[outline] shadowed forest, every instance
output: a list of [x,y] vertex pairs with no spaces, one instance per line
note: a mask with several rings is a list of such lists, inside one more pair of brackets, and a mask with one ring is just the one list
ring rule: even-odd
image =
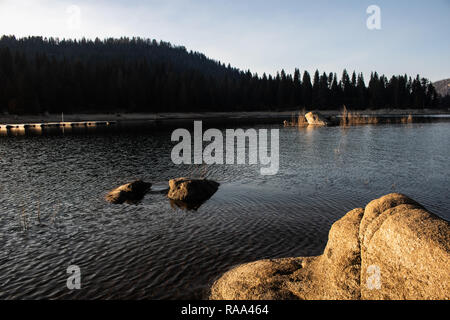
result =
[[344,105],[351,109],[408,108],[438,108],[443,102],[431,82],[419,76],[400,75],[389,78],[374,71],[366,81],[361,73],[344,71],[340,74],[315,71],[313,75],[296,69],[290,74],[282,70],[274,76],[243,71],[213,60],[198,52],[188,51],[185,47],[173,45],[167,42],[138,38],[63,40],[54,38],[30,37],[18,39],[13,36],[3,36],[0,40],[0,111],[12,114],[99,112],[166,112],[292,110],[301,108],[328,109],[339,109]]

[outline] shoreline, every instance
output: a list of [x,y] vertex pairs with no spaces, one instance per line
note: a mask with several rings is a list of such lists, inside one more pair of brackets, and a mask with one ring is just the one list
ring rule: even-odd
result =
[[[35,135],[59,133],[84,133],[93,131],[116,130],[146,131],[163,130],[179,128],[191,128],[194,121],[202,121],[202,125],[206,128],[222,128],[226,126],[240,127],[262,125],[282,125],[286,127],[302,127],[307,126],[309,122],[299,121],[303,111],[289,111],[275,112],[271,111],[259,112],[254,112],[215,112],[193,113],[141,113],[91,114],[66,114],[26,115],[22,116],[12,115],[6,115],[0,116],[0,135],[4,136],[13,135]],[[423,109],[419,110],[410,109],[406,110],[395,109],[389,110],[382,109],[378,110],[351,111],[355,114],[351,119],[344,118],[344,126],[350,125],[411,123],[444,122],[450,122],[450,112],[442,110]],[[342,125],[343,111],[327,110],[313,113],[320,114],[326,119],[327,125],[334,126]],[[319,123],[310,123],[314,125]]]
[[[234,112],[204,112],[182,113],[86,113],[64,114],[64,121],[62,121],[62,114],[32,115],[0,115],[0,124],[4,125],[9,124],[37,123],[58,122],[107,121],[128,122],[139,121],[158,122],[168,122],[180,120],[219,120],[224,121],[231,120],[260,120],[264,119],[271,120],[288,120],[293,116],[297,115],[302,111],[298,110],[290,111],[264,111]],[[389,109],[367,110],[350,110],[359,113],[363,116],[401,116],[416,115],[425,116],[450,115],[450,110],[434,109]],[[334,116],[338,116],[343,112],[340,110],[319,110],[320,113],[327,117]]]

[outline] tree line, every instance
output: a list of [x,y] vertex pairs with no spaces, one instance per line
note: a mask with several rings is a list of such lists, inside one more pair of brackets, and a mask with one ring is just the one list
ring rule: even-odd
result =
[[321,73],[317,71],[311,76],[306,70],[302,74],[298,68],[291,75],[282,70],[274,76],[264,74],[260,76],[249,71],[243,71],[209,58],[200,53],[186,50],[183,46],[174,46],[168,42],[137,38],[63,40],[39,37],[16,38],[12,36],[3,36],[0,40],[0,111],[17,114],[51,112],[75,113],[80,112],[157,112],[291,110],[302,108],[311,109],[339,109],[344,105],[351,109],[406,108],[439,107],[440,98],[431,82],[419,76],[412,78],[406,75],[387,77],[373,72],[367,84],[361,73],[343,71],[340,77],[335,73]]

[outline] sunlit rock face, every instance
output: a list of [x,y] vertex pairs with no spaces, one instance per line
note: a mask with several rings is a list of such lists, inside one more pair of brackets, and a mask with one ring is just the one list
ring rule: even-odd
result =
[[305,114],[305,117],[309,125],[328,125],[329,123],[324,116],[317,112],[307,112],[309,113]]
[[[371,202],[366,206],[364,215],[360,227],[361,257],[361,294],[363,299],[450,299],[450,223],[425,210],[421,205],[405,196],[398,194],[391,194]],[[373,278],[374,274],[374,267],[379,268],[380,277],[378,288],[374,288]]]
[[199,203],[204,201],[210,198],[217,190],[220,184],[212,180],[202,179],[193,179],[181,177],[182,178],[171,179],[169,182],[169,187],[168,198],[172,200],[194,203]]
[[141,180],[136,180],[136,181],[125,184],[118,187],[112,190],[106,195],[105,199],[109,202],[116,204],[121,204],[125,202],[128,203],[133,203],[137,202],[142,199],[147,192],[148,192],[151,187],[152,183],[147,183]]
[[211,299],[336,299],[340,300],[373,299],[450,299],[450,223],[429,212],[413,200],[403,195],[394,193],[372,201],[364,209],[360,208],[350,211],[342,218],[334,223],[330,231],[327,245],[322,256],[263,260],[242,265],[227,272],[212,285],[211,292]]

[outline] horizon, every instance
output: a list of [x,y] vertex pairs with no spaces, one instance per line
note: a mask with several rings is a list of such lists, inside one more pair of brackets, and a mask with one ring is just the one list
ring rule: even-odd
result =
[[[105,2],[44,0],[35,2],[7,0],[0,2],[0,29],[4,35],[13,35],[18,38],[32,36],[52,37],[62,39],[82,39],[133,37],[169,42],[176,46],[184,46],[188,51],[201,52],[209,58],[244,71],[248,70],[261,76],[265,73],[273,76],[282,69],[291,75],[296,67],[313,75],[315,71],[340,74],[345,69],[349,72],[362,72],[366,80],[370,78],[370,73],[375,71],[388,77],[407,74],[412,77],[419,75],[433,82],[450,78],[450,63],[446,56],[450,48],[450,44],[444,40],[450,23],[446,17],[450,5],[450,1],[438,0],[431,6],[418,2],[398,1],[394,4],[386,1],[351,1],[340,4],[323,1],[313,4],[307,4],[303,1],[287,1],[285,6],[278,6],[273,3],[257,3],[253,0],[242,3],[231,1],[227,3],[184,0],[173,1],[169,4],[158,1]],[[380,10],[378,29],[369,29],[366,22],[375,12],[366,9],[371,5],[377,5]],[[353,41],[346,42],[350,33]]]

